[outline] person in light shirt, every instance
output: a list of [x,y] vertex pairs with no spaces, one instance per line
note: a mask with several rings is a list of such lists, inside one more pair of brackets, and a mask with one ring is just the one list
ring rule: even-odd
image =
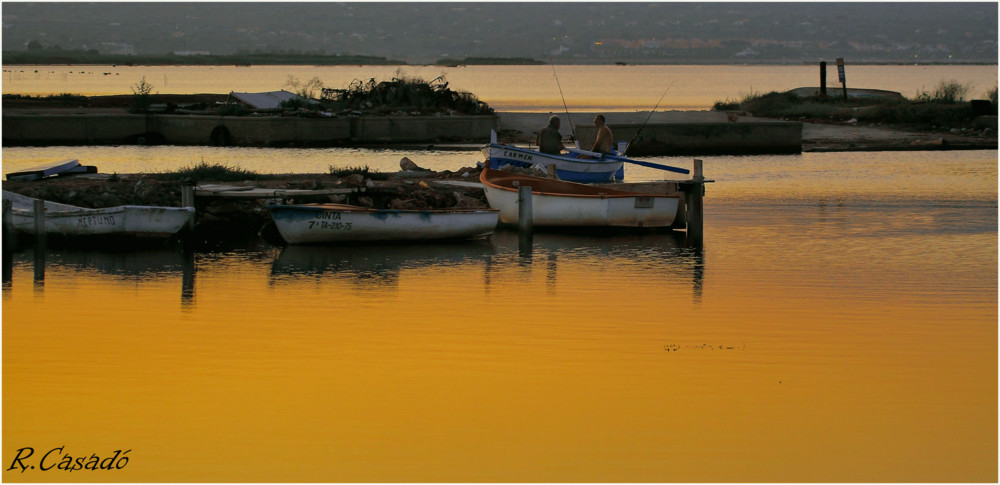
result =
[[597,129],[597,136],[594,144],[590,151],[601,153],[606,155],[611,153],[613,144],[612,140],[613,136],[610,128],[606,126],[604,115],[599,114],[594,117],[594,124]]

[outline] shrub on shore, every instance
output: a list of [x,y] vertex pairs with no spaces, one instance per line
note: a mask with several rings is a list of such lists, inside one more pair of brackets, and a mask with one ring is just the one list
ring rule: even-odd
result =
[[[719,111],[746,111],[758,116],[775,118],[824,119],[839,121],[855,120],[864,122],[948,128],[968,126],[973,121],[974,115],[967,98],[973,89],[956,81],[942,81],[934,90],[918,92],[913,99],[890,100],[882,99],[862,99],[856,98],[845,101],[842,97],[834,95],[825,96],[800,97],[788,92],[752,93],[739,100],[729,100],[716,102],[712,109]],[[997,108],[997,87],[983,94],[991,103],[995,114]]]
[[331,165],[329,168],[329,174],[341,178],[351,175],[358,174],[362,175],[365,178],[373,180],[384,180],[388,179],[388,175],[372,169],[368,166],[350,166],[343,168],[338,168]]
[[236,181],[257,180],[264,177],[254,171],[239,168],[217,163],[210,164],[203,161],[198,164],[168,172],[147,175],[157,180],[172,181],[178,181],[188,179],[199,181],[199,180],[222,181]]

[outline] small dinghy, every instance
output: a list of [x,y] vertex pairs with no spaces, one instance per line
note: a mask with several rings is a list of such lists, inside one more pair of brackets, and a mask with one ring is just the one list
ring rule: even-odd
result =
[[[47,236],[77,237],[110,236],[118,236],[140,238],[167,238],[179,232],[194,214],[194,208],[126,205],[113,207],[92,209],[57,203],[44,200],[44,228]],[[35,214],[33,208],[36,199],[5,190],[2,194],[3,200],[11,200],[11,227],[17,233],[35,234]]]

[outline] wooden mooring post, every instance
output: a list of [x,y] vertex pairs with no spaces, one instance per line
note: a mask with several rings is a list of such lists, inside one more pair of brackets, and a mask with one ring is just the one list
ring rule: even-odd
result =
[[519,246],[523,247],[525,246],[530,247],[533,235],[532,188],[529,186],[518,186],[518,217],[519,239]]
[[17,239],[14,233],[12,215],[12,201],[8,200],[2,200],[2,221],[3,243],[3,250],[5,254],[9,253],[15,250],[16,243]]
[[[195,186],[194,181],[186,180],[181,183],[181,206],[195,208]],[[194,230],[196,214],[192,212],[186,226],[185,224],[185,229],[189,231]]]
[[703,172],[703,161],[699,159],[694,159],[694,168],[691,180],[683,182],[681,186],[685,196],[685,208],[687,240],[689,244],[700,245],[703,241],[703,199],[705,192],[705,183],[708,182],[705,178]]
[[36,199],[33,202],[33,209],[34,229],[35,243],[36,247],[45,246],[45,217],[44,200]]

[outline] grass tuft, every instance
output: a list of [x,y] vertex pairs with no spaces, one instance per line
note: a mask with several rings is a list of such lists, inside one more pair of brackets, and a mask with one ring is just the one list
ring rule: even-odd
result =
[[329,174],[340,178],[355,174],[360,174],[366,178],[373,180],[384,180],[388,179],[388,175],[371,169],[367,165],[363,166],[338,168],[331,165],[329,168]]
[[201,163],[169,172],[154,174],[149,175],[155,179],[168,181],[190,179],[200,181],[206,180],[213,181],[234,181],[257,180],[263,178],[258,172],[253,171],[216,163],[210,164],[203,161]]

